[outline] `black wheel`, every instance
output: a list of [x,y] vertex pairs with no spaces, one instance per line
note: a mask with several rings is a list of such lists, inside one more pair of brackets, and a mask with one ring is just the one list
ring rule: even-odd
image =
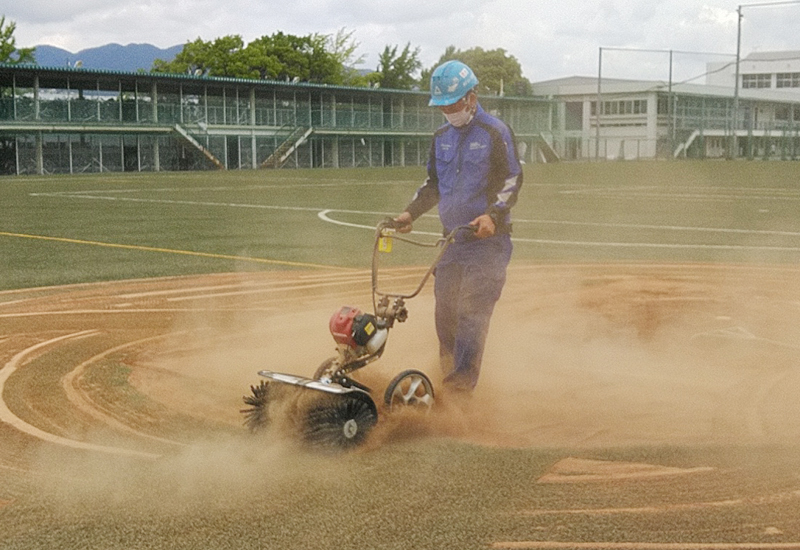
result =
[[434,405],[434,395],[433,386],[429,378],[421,371],[411,369],[402,372],[395,377],[387,387],[384,397],[384,401],[389,411],[395,410],[405,407],[411,407],[428,410]]
[[377,422],[377,407],[369,395],[361,391],[353,391],[342,394],[334,394],[320,393],[319,398],[315,399],[305,415],[303,430],[303,437],[306,442],[315,447],[331,449],[347,449],[355,447],[364,442],[369,432]]
[[326,371],[337,358],[335,357],[331,357],[322,362],[315,372],[313,378],[318,381],[325,373]]
[[243,397],[244,403],[250,407],[239,411],[244,415],[244,425],[252,432],[256,432],[266,428],[269,424],[268,408],[270,393],[270,385],[268,381],[262,380],[259,385],[251,385],[251,394]]

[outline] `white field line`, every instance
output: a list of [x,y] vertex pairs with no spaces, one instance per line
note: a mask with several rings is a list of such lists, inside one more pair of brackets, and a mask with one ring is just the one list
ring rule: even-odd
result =
[[[62,191],[35,193],[30,193],[30,196],[44,196],[51,197],[62,196],[66,197],[71,196],[91,195],[96,193],[109,194],[146,193],[185,192],[235,192],[261,190],[311,188],[325,188],[355,186],[366,186],[405,185],[420,182],[415,180],[398,180],[378,182],[359,180],[341,180],[324,183],[314,183],[314,178],[299,178],[291,177],[291,183],[273,185],[269,184],[257,184],[241,186],[172,187],[148,189],[134,188],[73,191]],[[32,183],[47,183],[53,181],[46,179],[25,180]],[[313,183],[300,184],[295,181],[308,181]],[[112,181],[118,181],[123,184],[125,180],[103,180],[107,182]]]
[[[299,178],[292,175],[290,183],[280,184],[254,184],[242,186],[219,186],[173,187],[144,189],[139,188],[103,189],[76,191],[62,191],[30,193],[30,196],[63,197],[102,194],[164,193],[225,192],[235,192],[280,189],[315,188],[329,188],[353,186],[380,186],[418,184],[418,180],[373,181],[353,180],[342,180],[324,183],[315,182],[315,178]],[[624,188],[614,187],[599,187],[588,185],[578,185],[557,192],[561,194],[591,194],[595,195],[612,194],[616,196],[639,196],[644,194],[667,197],[683,197],[704,196],[740,198],[746,196],[750,198],[754,192],[771,200],[782,195],[800,198],[800,194],[796,189],[782,187],[774,188],[748,187],[736,188],[734,193],[729,187],[701,186],[670,186],[670,191],[658,193],[663,187],[652,185],[644,185]],[[557,184],[525,183],[525,187],[536,187],[560,189],[568,186]],[[104,178],[105,183],[128,183],[122,178]],[[47,183],[53,181],[46,178],[25,180],[31,183]],[[304,180],[311,183],[296,183]],[[704,195],[698,195],[697,191],[702,191]],[[714,192],[723,190],[723,194]]]
[[604,248],[602,247],[615,248],[644,248],[667,249],[724,250],[732,251],[736,250],[786,252],[800,252],[800,247],[765,246],[753,245],[723,245],[701,244],[663,243],[629,242],[572,241],[568,240],[558,240],[515,238],[514,242],[564,246],[591,247]]
[[193,294],[198,297],[225,295],[225,293],[219,293],[215,291],[234,290],[233,294],[247,293],[270,292],[296,288],[297,279],[302,280],[306,283],[323,282],[333,285],[338,284],[348,284],[364,281],[369,272],[365,271],[356,273],[348,273],[343,276],[318,276],[298,277],[290,281],[273,281],[269,282],[247,281],[235,283],[197,287],[186,287],[121,294],[115,297],[122,299],[135,299],[176,295],[187,295],[186,299],[191,299]]
[[[375,231],[375,226],[342,221],[333,219],[329,214],[334,213],[379,216],[393,215],[395,213],[346,209],[332,209],[328,208],[222,202],[105,196],[91,193],[109,193],[110,191],[99,190],[95,191],[48,193],[35,193],[30,196],[43,196],[67,198],[198,206],[308,212],[314,212],[320,220],[342,226]],[[545,245],[591,247],[722,250],[738,250],[792,252],[800,251],[800,247],[782,246],[703,244],[630,242],[614,242],[525,238],[521,237],[513,237],[513,242]],[[555,224],[594,227],[621,228],[636,230],[646,229],[654,230],[749,235],[800,236],[797,232],[678,226],[664,226],[644,224],[622,224],[526,219],[514,219],[515,224]],[[775,196],[765,198],[772,200],[800,199],[799,195],[795,197]],[[439,237],[440,233],[417,231],[413,231],[418,235],[427,235]],[[673,197],[696,198],[691,194],[674,194]],[[743,198],[754,199],[760,197],[728,195],[732,198]],[[120,193],[129,191],[134,192],[142,190],[116,190]],[[233,188],[218,188],[222,190],[229,190]]]
[[62,336],[45,341],[30,347],[16,354],[0,371],[0,420],[27,434],[47,442],[78,449],[102,452],[112,454],[152,459],[159,458],[159,455],[127,449],[97,445],[58,436],[42,430],[26,422],[18,417],[8,408],[2,396],[5,385],[10,376],[20,368],[28,357],[38,351],[68,340],[90,337],[99,332],[95,330],[87,330]]
[[584,191],[562,192],[562,194],[583,195],[594,198],[635,199],[645,198],[655,200],[677,200],[689,202],[708,201],[732,201],[745,199],[750,200],[773,201],[800,200],[800,195],[793,194],[773,195],[728,194],[672,193],[660,193],[628,192],[624,191],[614,192],[610,191],[604,192],[596,192],[589,190]]
[[619,228],[640,230],[645,229],[664,231],[687,232],[713,233],[730,234],[754,235],[768,235],[781,236],[800,237],[800,232],[765,230],[752,230],[744,229],[679,226],[640,224],[612,223],[594,222],[582,222],[538,219],[536,220],[514,219],[514,224],[525,223],[551,225],[580,226],[587,227],[599,227],[615,229]]
[[188,307],[182,308],[174,307],[164,308],[140,308],[132,309],[128,308],[112,309],[88,309],[56,311],[24,312],[0,314],[0,318],[19,318],[50,317],[80,315],[124,315],[154,313],[203,313],[223,311],[234,309],[237,311],[260,312],[271,312],[276,308],[268,307],[229,308],[223,307]]
[[[339,213],[352,213],[355,211],[350,211],[334,209],[324,209],[317,212],[317,217],[325,222],[341,226],[365,229],[376,231],[375,227],[371,225],[358,224],[336,220],[330,217],[329,214],[334,212]],[[417,235],[423,235],[441,237],[441,233],[430,232],[414,231],[413,233]],[[367,212],[363,212],[363,214],[379,214],[388,215],[385,213]]]
[[[167,302],[178,302],[192,300],[199,300],[233,296],[279,293],[288,291],[303,290],[319,288],[324,288],[339,287],[344,285],[351,286],[354,281],[349,280],[343,281],[330,281],[314,283],[303,282],[302,284],[290,286],[278,286],[267,288],[252,289],[204,294],[183,296],[167,298]],[[388,276],[382,277],[384,281],[389,280],[395,281],[400,279],[413,277],[413,275],[395,276]]]
[[782,200],[800,200],[800,192],[794,189],[782,188],[737,188],[733,191],[729,188],[711,187],[674,187],[667,191],[657,191],[658,187],[648,186],[640,186],[623,189],[610,187],[600,188],[587,187],[576,189],[562,190],[557,193],[565,195],[580,195],[605,198],[636,199],[644,197],[657,200],[719,201],[728,201],[745,199],[769,201]]
[[[563,246],[628,248],[690,249],[729,250],[800,251],[800,247],[762,246],[758,245],[724,245],[702,244],[625,242],[579,241],[547,239],[535,239],[520,237],[513,237],[512,241],[518,243],[527,243]],[[751,234],[764,234],[800,236],[800,233],[729,229],[699,228],[672,226],[639,225],[633,224],[605,224],[586,222],[562,222],[547,220],[524,220],[515,219],[513,223],[532,223],[598,226],[611,228],[650,229],[679,231],[724,232]],[[318,216],[321,220],[341,226],[374,230],[372,226],[334,220],[328,215],[334,212],[350,212],[341,210],[327,209],[319,212]],[[440,236],[440,233],[413,231],[413,235]]]
[[229,288],[238,288],[254,286],[253,282],[243,282],[239,284],[229,284],[195,287],[187,287],[162,290],[158,290],[121,294],[114,297],[121,299],[132,299],[153,297],[177,294],[197,293],[212,290],[219,290]]

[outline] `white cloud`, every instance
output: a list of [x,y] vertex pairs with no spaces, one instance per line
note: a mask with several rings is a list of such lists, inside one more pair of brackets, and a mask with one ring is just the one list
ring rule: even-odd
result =
[[[669,54],[644,54],[611,50],[617,48],[730,53],[736,53],[737,2],[731,0],[600,0],[591,3],[584,0],[459,0],[455,2],[432,2],[428,0],[228,0],[130,0],[121,4],[98,0],[22,0],[1,9],[9,20],[17,21],[16,41],[19,46],[54,45],[73,51],[109,43],[148,42],[163,48],[199,38],[206,40],[239,33],[247,41],[279,31],[301,35],[312,33],[332,34],[342,27],[354,31],[353,38],[361,44],[360,53],[366,54],[365,68],[374,68],[385,45],[420,47],[424,66],[433,65],[450,44],[462,50],[477,46],[488,49],[503,48],[521,61],[525,76],[534,81],[576,74],[596,75],[599,47],[608,48],[608,72],[645,70],[652,65],[666,75]],[[800,50],[800,4],[745,8],[743,24],[743,55],[753,50],[784,49]],[[700,54],[679,54],[678,65],[695,65],[702,61]]]

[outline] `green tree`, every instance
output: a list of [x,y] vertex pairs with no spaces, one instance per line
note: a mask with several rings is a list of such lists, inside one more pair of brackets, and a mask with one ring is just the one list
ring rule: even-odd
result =
[[420,82],[414,75],[423,67],[419,58],[420,48],[411,49],[411,44],[407,43],[404,49],[398,54],[398,46],[386,46],[379,58],[376,81],[381,87],[395,89],[411,89]]
[[199,38],[192,42],[188,42],[172,61],[155,60],[151,72],[163,73],[188,74],[235,77],[251,77],[253,74],[247,74],[248,68],[244,51],[244,43],[240,35],[228,35],[209,42],[204,41]]
[[361,74],[356,66],[364,64],[365,54],[355,56],[360,45],[353,37],[354,31],[349,31],[343,27],[334,34],[327,37],[327,48],[341,68],[342,74],[342,84],[350,86],[367,86],[369,83],[366,77]]
[[14,34],[17,24],[13,21],[7,21],[4,15],[0,17],[0,63],[20,64],[23,63],[35,63],[35,48],[25,48],[17,49]]
[[279,32],[272,35],[259,38],[248,44],[246,51],[250,70],[258,74],[258,78],[278,80],[291,80],[298,79],[305,82],[332,84],[341,84],[343,80],[342,65],[331,52],[327,51],[328,35],[313,34],[300,37]]
[[[347,75],[342,60],[351,58],[355,48],[348,43],[349,35],[338,35],[333,40],[329,35],[315,34],[296,36],[279,32],[272,35],[262,36],[245,45],[240,35],[225,36],[208,43],[199,38],[193,42],[187,43],[173,61],[155,60],[151,72],[192,74],[225,77],[280,80],[290,80],[339,85],[345,82]],[[330,52],[330,46],[338,49]]]
[[478,46],[465,51],[458,50],[453,46],[449,46],[436,64],[422,73],[421,82],[424,89],[430,89],[430,77],[435,67],[449,60],[458,60],[464,62],[472,68],[479,80],[479,93],[486,93],[498,95],[528,96],[532,94],[532,86],[529,80],[522,76],[522,69],[518,60],[503,49],[484,50]]

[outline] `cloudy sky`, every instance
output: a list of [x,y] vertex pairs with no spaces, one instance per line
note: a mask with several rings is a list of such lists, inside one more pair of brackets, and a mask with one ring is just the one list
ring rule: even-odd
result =
[[388,45],[420,47],[420,58],[426,67],[434,65],[449,44],[463,50],[477,46],[487,49],[502,48],[522,62],[523,75],[533,82],[573,75],[597,75],[599,51],[602,47],[604,76],[668,78],[669,50],[673,51],[675,79],[690,79],[705,62],[732,60],[736,50],[737,6],[743,5],[742,56],[753,51],[800,50],[800,2],[741,2],[737,0],[325,0],[127,0],[0,0],[0,14],[18,25],[15,35],[18,46],[54,45],[73,52],[109,43],[149,43],[164,48],[196,39],[208,40],[238,33],[246,42],[279,31],[300,36],[312,33],[333,34],[342,27],[350,31],[365,57],[362,68],[376,68],[379,53]]

